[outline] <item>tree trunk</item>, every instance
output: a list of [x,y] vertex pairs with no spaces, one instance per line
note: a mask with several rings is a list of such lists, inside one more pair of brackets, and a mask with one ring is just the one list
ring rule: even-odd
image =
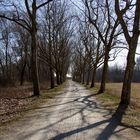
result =
[[36,1],[33,1],[32,6],[32,14],[30,16],[32,23],[31,32],[30,30],[31,36],[31,68],[32,76],[33,88],[34,96],[38,96],[40,93],[39,79],[38,72],[38,66],[37,55],[38,49],[36,35],[37,37],[37,29],[36,14]]
[[[126,23],[125,22],[123,15],[125,15],[128,7],[128,9],[131,8],[126,6],[126,12],[124,9],[124,13],[120,10],[119,3],[120,5],[119,0],[116,0],[115,3],[115,10],[118,18],[122,27],[124,34],[124,35],[129,46],[129,51],[127,57],[127,65],[125,70],[125,74],[124,76],[122,92],[121,96],[121,100],[120,104],[123,105],[125,105],[127,107],[130,103],[131,89],[131,85],[133,74],[135,63],[135,56],[136,50],[138,43],[138,41],[140,33],[140,4],[140,0],[136,0],[135,7],[136,5],[135,10],[134,17],[133,28],[131,32],[131,37],[129,33],[130,31],[128,30],[129,28],[128,24]],[[128,6],[130,6],[129,3],[131,1],[126,1]]]
[[90,77],[90,65],[88,71],[88,72],[86,85],[89,85]]
[[48,10],[49,20],[49,26],[48,24],[49,27],[48,32],[49,30],[48,36],[49,34],[49,54],[50,68],[50,75],[51,85],[51,89],[55,88],[54,87],[54,75],[52,65],[52,46],[51,33],[51,26],[50,15],[49,11],[50,13],[50,6],[48,3],[48,8],[49,12]]
[[82,80],[82,84],[85,84],[85,73],[83,73]]
[[98,66],[94,66],[93,73],[92,77],[91,88],[95,86],[96,71],[97,67]]
[[36,36],[36,31],[35,30],[37,29],[34,29],[31,35],[31,68],[32,74],[33,88],[34,96],[38,96],[40,93],[39,78],[38,74],[38,70],[37,55],[37,51]]
[[56,71],[56,75],[57,85],[60,85],[59,73],[60,72]]
[[60,73],[60,84],[64,83],[63,82],[62,73]]
[[82,79],[82,84],[86,83],[85,82],[85,72],[83,70]]
[[54,75],[52,65],[52,58],[51,51],[52,53],[51,46],[52,48],[51,44],[51,40],[49,38],[49,59],[50,63],[49,61],[50,65],[50,73],[51,87],[53,90],[54,86]]
[[32,76],[31,72],[31,68],[30,64],[27,63],[28,73],[27,78],[28,76],[28,81],[31,82],[32,81],[32,77],[31,74]]
[[22,87],[24,80],[24,76],[26,65],[26,61],[25,61],[22,69],[21,72],[20,84]]
[[54,75],[51,65],[50,67],[50,75],[51,85],[51,89],[55,88],[54,87]]
[[108,49],[106,49],[105,54],[105,56],[103,68],[102,76],[100,88],[98,92],[99,93],[103,93],[105,90],[106,79],[107,77],[108,67],[109,53]]
[[129,51],[128,53],[127,60],[127,64],[125,72],[124,80],[123,81],[123,85],[121,97],[121,102],[119,103],[127,106],[131,103],[130,102],[131,86],[132,76],[133,78],[133,72],[135,64],[135,54],[136,50],[134,46],[134,43],[132,47],[131,46]]
[[9,77],[8,66],[8,43],[6,43],[6,49],[5,53],[6,61],[6,79],[10,78]]

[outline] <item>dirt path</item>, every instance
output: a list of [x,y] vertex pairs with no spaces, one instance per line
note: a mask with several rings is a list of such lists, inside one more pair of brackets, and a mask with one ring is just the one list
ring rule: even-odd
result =
[[25,117],[14,123],[9,126],[9,131],[6,133],[0,134],[0,140],[64,140],[62,139],[69,140],[109,140],[107,139],[114,140],[127,140],[138,139],[133,137],[129,130],[125,128],[118,125],[116,120],[113,120],[109,114],[109,110],[106,110],[100,107],[94,99],[93,96],[91,99],[90,93],[85,88],[74,82],[70,81],[65,90],[65,93],[58,96],[54,99],[50,99],[49,103],[45,104],[37,109],[25,115]]

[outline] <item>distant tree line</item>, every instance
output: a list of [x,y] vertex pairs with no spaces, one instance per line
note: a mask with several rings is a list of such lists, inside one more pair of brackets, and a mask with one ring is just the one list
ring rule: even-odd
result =
[[[109,67],[107,79],[107,82],[111,82],[118,83],[123,82],[123,78],[125,73],[125,69],[116,65],[115,66]],[[133,79],[132,77],[132,82],[139,83],[140,83],[140,63],[138,62],[140,59],[138,58],[136,62],[136,64],[134,70]],[[100,82],[101,80],[102,67],[101,69],[100,67],[97,71],[96,78],[96,82]]]

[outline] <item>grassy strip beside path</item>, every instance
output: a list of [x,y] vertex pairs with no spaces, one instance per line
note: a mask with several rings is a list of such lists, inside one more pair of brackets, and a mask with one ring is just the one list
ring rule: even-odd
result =
[[[113,89],[111,90],[107,89],[105,93],[95,95],[94,98],[96,98],[103,107],[108,109],[112,110],[112,116],[114,112],[115,113],[116,110],[118,106],[120,101],[120,97],[118,95],[117,97],[117,92],[115,96]],[[137,106],[134,105],[136,104],[131,104],[125,112],[124,116],[123,114],[122,123],[125,124],[127,125],[125,126],[130,126],[135,127],[138,131],[136,132],[140,133],[140,108]],[[98,86],[94,87],[95,88],[91,88],[88,86],[84,85],[87,89],[91,91],[91,93],[96,94],[98,91]]]
[[[6,112],[5,110],[5,112],[0,114],[0,132],[3,126],[7,126],[14,121],[19,120],[17,119],[23,118],[23,116],[27,113],[29,112],[27,111],[34,111],[32,110],[36,109],[43,104],[47,102],[48,102],[49,99],[53,98],[58,95],[63,93],[63,91],[67,85],[68,83],[67,81],[65,82],[61,85],[57,86],[53,89],[49,89],[41,91],[41,93],[39,97],[28,97],[24,99],[16,99],[19,100],[19,103],[23,103],[24,101],[24,105],[21,105],[21,106],[18,104],[14,106],[10,107],[12,108]],[[6,105],[11,105],[9,104],[8,104]]]

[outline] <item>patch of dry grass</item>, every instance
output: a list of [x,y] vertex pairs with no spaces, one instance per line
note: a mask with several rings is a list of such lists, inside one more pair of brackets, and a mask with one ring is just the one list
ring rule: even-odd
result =
[[21,117],[23,114],[29,110],[32,110],[36,108],[41,104],[45,102],[50,98],[52,98],[57,95],[60,94],[64,87],[66,86],[67,82],[66,82],[59,86],[58,86],[53,89],[48,89],[48,86],[44,86],[47,84],[42,84],[41,87],[41,95],[38,97],[31,97],[32,93],[32,88],[31,84],[26,84],[25,86],[9,87],[5,88],[1,88],[0,93],[0,125],[4,124],[11,121],[16,120],[16,119]]
[[[121,95],[122,85],[122,83],[107,83],[107,90],[110,90],[112,94],[119,96]],[[140,83],[132,83],[132,88],[131,92],[133,92],[131,94],[132,98],[139,98],[140,100],[140,92],[139,94],[140,90]]]
[[61,85],[57,86],[56,87],[52,89],[42,90],[41,94],[40,99],[47,99],[55,97],[57,95],[61,94],[63,90],[66,86],[68,84],[67,81],[65,82]]
[[[131,95],[131,99],[132,105],[140,107],[140,83],[132,83]],[[112,95],[116,96],[120,98],[121,97],[122,83],[107,83],[106,86],[106,92]],[[96,82],[96,86],[98,89],[100,84],[98,82],[97,84]]]
[[[123,116],[122,122],[127,125],[136,126],[140,126],[140,92],[140,84],[136,83],[132,83],[132,87],[131,100],[132,104],[130,105]],[[102,94],[97,95],[96,98],[96,99],[100,101],[102,105],[106,108],[108,108],[115,111],[117,108],[119,104],[120,100],[121,93],[122,87],[122,83],[107,83],[106,88],[106,92]],[[92,92],[96,94],[99,88],[99,83],[96,83],[96,87],[89,90]]]

